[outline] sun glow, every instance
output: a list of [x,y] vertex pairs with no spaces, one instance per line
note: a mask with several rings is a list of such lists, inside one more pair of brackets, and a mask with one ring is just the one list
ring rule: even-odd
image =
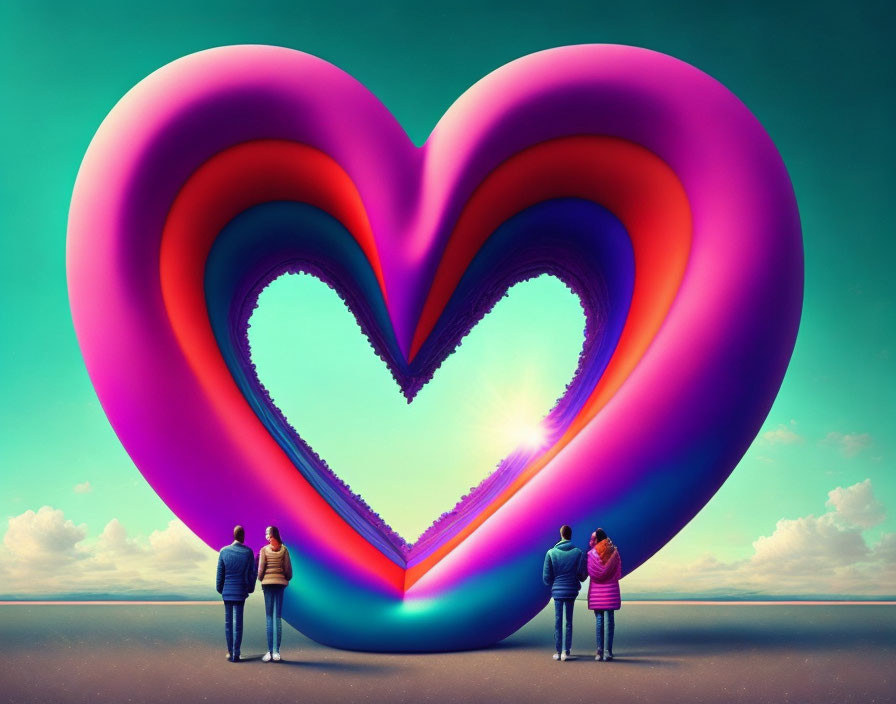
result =
[[540,422],[534,423],[530,418],[512,417],[506,419],[503,428],[503,434],[507,442],[511,445],[530,450],[536,450],[547,444],[547,432]]
[[480,420],[478,434],[482,443],[491,447],[496,456],[506,457],[515,452],[533,452],[547,447],[551,441],[551,434],[546,414],[545,399],[549,397],[548,392],[542,386],[540,375],[533,369],[530,373],[524,374],[517,388],[510,393],[505,389],[503,395],[497,392],[488,394],[488,401],[479,408],[477,414]]

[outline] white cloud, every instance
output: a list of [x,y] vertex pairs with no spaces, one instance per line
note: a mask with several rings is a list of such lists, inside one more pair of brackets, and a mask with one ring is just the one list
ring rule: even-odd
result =
[[138,556],[143,554],[144,550],[136,541],[128,537],[126,529],[117,518],[113,518],[105,527],[98,539],[94,549],[94,556],[99,559],[104,558],[111,558],[115,556],[127,556],[131,555]]
[[89,481],[84,481],[84,482],[76,484],[73,488],[74,493],[81,494],[89,493],[92,491],[92,487]]
[[805,442],[805,438],[796,432],[796,422],[791,420],[789,424],[780,424],[776,429],[762,433],[760,438],[764,443],[772,445],[787,445],[800,444]]
[[165,530],[153,532],[149,537],[149,551],[153,566],[157,569],[170,571],[191,569],[202,563],[210,555],[214,555],[180,520],[172,519]]
[[1,591],[7,595],[34,597],[85,593],[96,594],[183,595],[195,598],[210,598],[215,596],[214,588],[216,552],[206,546],[178,520],[171,520],[166,528],[155,531],[147,537],[131,537],[118,519],[111,519],[97,539],[86,539],[87,527],[65,519],[63,511],[46,506],[35,512],[30,510],[10,519],[0,552],[0,573],[3,577]]
[[834,509],[834,514],[847,525],[858,526],[865,529],[878,525],[887,517],[884,505],[874,497],[870,478],[846,488],[838,487],[831,491],[826,505]]
[[44,505],[38,511],[28,510],[18,516],[9,519],[8,528],[3,540],[4,548],[12,558],[42,567],[46,564],[62,562],[66,563],[83,558],[83,552],[78,549],[78,544],[85,539],[87,530],[84,524],[76,526],[71,520],[65,519],[63,512]]
[[821,443],[838,447],[845,457],[855,457],[872,443],[872,438],[870,434],[866,433],[851,433],[829,432]]
[[891,569],[896,567],[896,533],[888,533],[883,535],[878,544],[874,546],[873,553],[878,560],[890,565]]
[[829,492],[826,506],[832,509],[822,515],[779,520],[771,535],[758,537],[752,544],[753,554],[746,559],[727,562],[705,555],[688,564],[675,564],[658,556],[624,580],[627,590],[642,593],[741,593],[793,595],[893,595],[896,590],[896,533],[885,533],[876,545],[869,545],[863,530],[879,525],[885,517],[885,508],[874,496],[870,478],[848,487],[838,487]]
[[843,526],[834,512],[817,517],[811,515],[795,519],[783,519],[778,521],[772,535],[759,537],[753,544],[754,552],[750,564],[757,569],[771,569],[778,575],[805,575],[815,569],[829,570],[844,564],[852,564],[865,558],[870,553],[859,528],[852,526]]

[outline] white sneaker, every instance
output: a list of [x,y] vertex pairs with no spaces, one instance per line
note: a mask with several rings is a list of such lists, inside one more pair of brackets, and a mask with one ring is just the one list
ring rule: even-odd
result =
[[228,652],[227,655],[227,660],[230,661],[232,657],[230,652]]
[[270,651],[268,651],[263,655],[262,660],[264,662],[270,662],[272,658],[272,655]]
[[274,652],[272,658],[275,662],[277,662],[281,661],[281,656],[279,652]]
[[562,661],[567,661],[570,657],[570,655],[564,652],[564,653],[561,654],[560,659]]
[[553,659],[556,660],[560,660],[561,658],[561,657],[560,653],[554,653],[553,655]]

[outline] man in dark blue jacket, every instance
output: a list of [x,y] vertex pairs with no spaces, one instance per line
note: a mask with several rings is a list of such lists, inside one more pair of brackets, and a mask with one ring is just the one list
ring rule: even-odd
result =
[[[543,581],[550,588],[555,605],[555,639],[556,653],[552,656],[556,660],[566,661],[570,656],[572,637],[572,622],[574,602],[587,575],[587,563],[585,553],[571,543],[572,531],[571,526],[565,525],[560,528],[561,541],[546,553],[543,570]],[[561,640],[564,608],[566,612],[565,651],[561,651]]]
[[223,597],[225,608],[225,630],[228,652],[228,661],[239,662],[243,625],[244,600],[254,591],[257,576],[253,551],[244,545],[244,528],[238,525],[234,529],[234,542],[220,550],[217,568],[216,589]]

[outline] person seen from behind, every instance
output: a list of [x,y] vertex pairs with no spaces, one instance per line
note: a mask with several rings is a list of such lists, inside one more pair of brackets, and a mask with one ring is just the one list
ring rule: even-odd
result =
[[[592,534],[589,544],[590,548],[587,557],[587,569],[590,580],[588,595],[588,608],[594,611],[596,619],[596,633],[597,647],[595,660],[611,661],[613,657],[613,644],[615,625],[615,611],[621,607],[621,599],[619,585],[622,571],[621,558],[618,550],[601,527]],[[606,626],[606,641],[604,637],[604,626]]]
[[225,608],[225,631],[228,653],[228,661],[239,662],[243,627],[243,617],[245,601],[254,590],[256,580],[254,554],[252,550],[243,544],[245,533],[242,526],[236,525],[233,532],[234,542],[220,550],[217,566],[216,589],[223,597]]
[[282,631],[281,617],[284,591],[292,577],[292,570],[289,552],[281,540],[279,529],[275,526],[269,526],[266,530],[265,536],[269,543],[260,550],[257,576],[262,585],[265,600],[266,628],[268,650],[262,658],[263,662],[281,661],[280,651]]
[[[555,643],[556,653],[552,656],[556,660],[565,661],[570,658],[572,638],[572,622],[575,599],[587,574],[585,553],[571,543],[572,531],[571,526],[565,525],[560,528],[561,540],[546,553],[543,569],[543,582],[550,587],[555,606]],[[566,619],[565,642],[561,639],[564,610]]]

